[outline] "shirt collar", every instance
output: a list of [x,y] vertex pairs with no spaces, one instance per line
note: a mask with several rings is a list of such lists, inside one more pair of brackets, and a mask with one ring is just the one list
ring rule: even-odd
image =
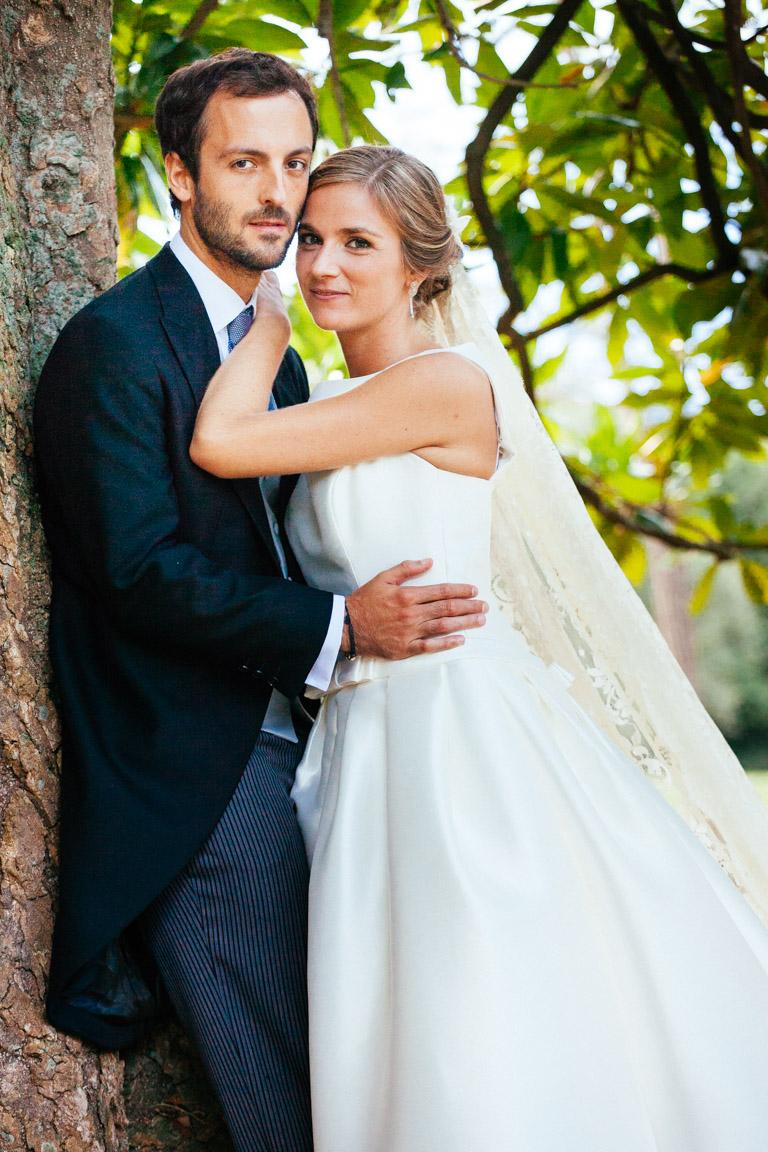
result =
[[[190,276],[202,300],[214,333],[220,333],[246,307],[240,295],[210,269],[189,247],[177,231],[170,242],[170,249]],[[253,306],[255,314],[258,285],[249,302]]]

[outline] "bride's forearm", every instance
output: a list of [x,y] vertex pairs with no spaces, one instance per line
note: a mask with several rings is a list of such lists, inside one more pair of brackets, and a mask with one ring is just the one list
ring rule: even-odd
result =
[[268,410],[273,385],[288,343],[284,333],[273,324],[259,324],[257,318],[249,332],[221,365],[209,383],[199,409],[190,451],[193,461],[206,469],[211,459],[215,459],[242,421]]
[[222,430],[222,425],[234,422],[243,416],[267,410],[273,384],[286,349],[288,341],[271,326],[261,326],[255,320],[251,330],[221,365],[209,382],[198,413],[197,429],[210,434]]

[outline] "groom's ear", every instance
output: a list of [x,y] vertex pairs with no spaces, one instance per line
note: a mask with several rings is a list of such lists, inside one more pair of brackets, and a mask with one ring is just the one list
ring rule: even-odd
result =
[[188,169],[177,153],[169,152],[164,157],[164,162],[168,184],[171,191],[178,201],[182,204],[189,201],[192,197],[194,192],[194,182]]

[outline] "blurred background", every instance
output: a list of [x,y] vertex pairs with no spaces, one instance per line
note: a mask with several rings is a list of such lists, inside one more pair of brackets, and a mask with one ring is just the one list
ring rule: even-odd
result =
[[[767,16],[755,1],[563,0],[555,2],[411,0],[116,0],[112,55],[117,79],[115,156],[121,233],[120,272],[124,276],[150,258],[174,231],[151,110],[167,75],[181,65],[233,45],[280,53],[308,73],[318,93],[321,127],[319,156],[353,142],[389,142],[417,155],[435,168],[462,220],[468,267],[604,538],[649,607],[705,704],[768,801],[768,357],[768,81],[765,68]],[[297,293],[290,255],[279,275],[291,307],[296,344],[314,381],[344,370],[335,338],[314,329]]]

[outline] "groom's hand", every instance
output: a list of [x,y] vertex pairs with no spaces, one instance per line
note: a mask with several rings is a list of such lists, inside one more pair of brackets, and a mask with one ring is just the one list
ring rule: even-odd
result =
[[[464,637],[456,632],[483,626],[489,605],[476,599],[477,589],[471,585],[449,584],[404,587],[405,582],[423,574],[432,566],[432,560],[406,561],[379,574],[345,599],[354,634],[355,651],[358,655],[392,659],[403,659],[414,655],[451,649],[464,643]],[[348,629],[345,624],[342,645],[343,652],[350,652]]]

